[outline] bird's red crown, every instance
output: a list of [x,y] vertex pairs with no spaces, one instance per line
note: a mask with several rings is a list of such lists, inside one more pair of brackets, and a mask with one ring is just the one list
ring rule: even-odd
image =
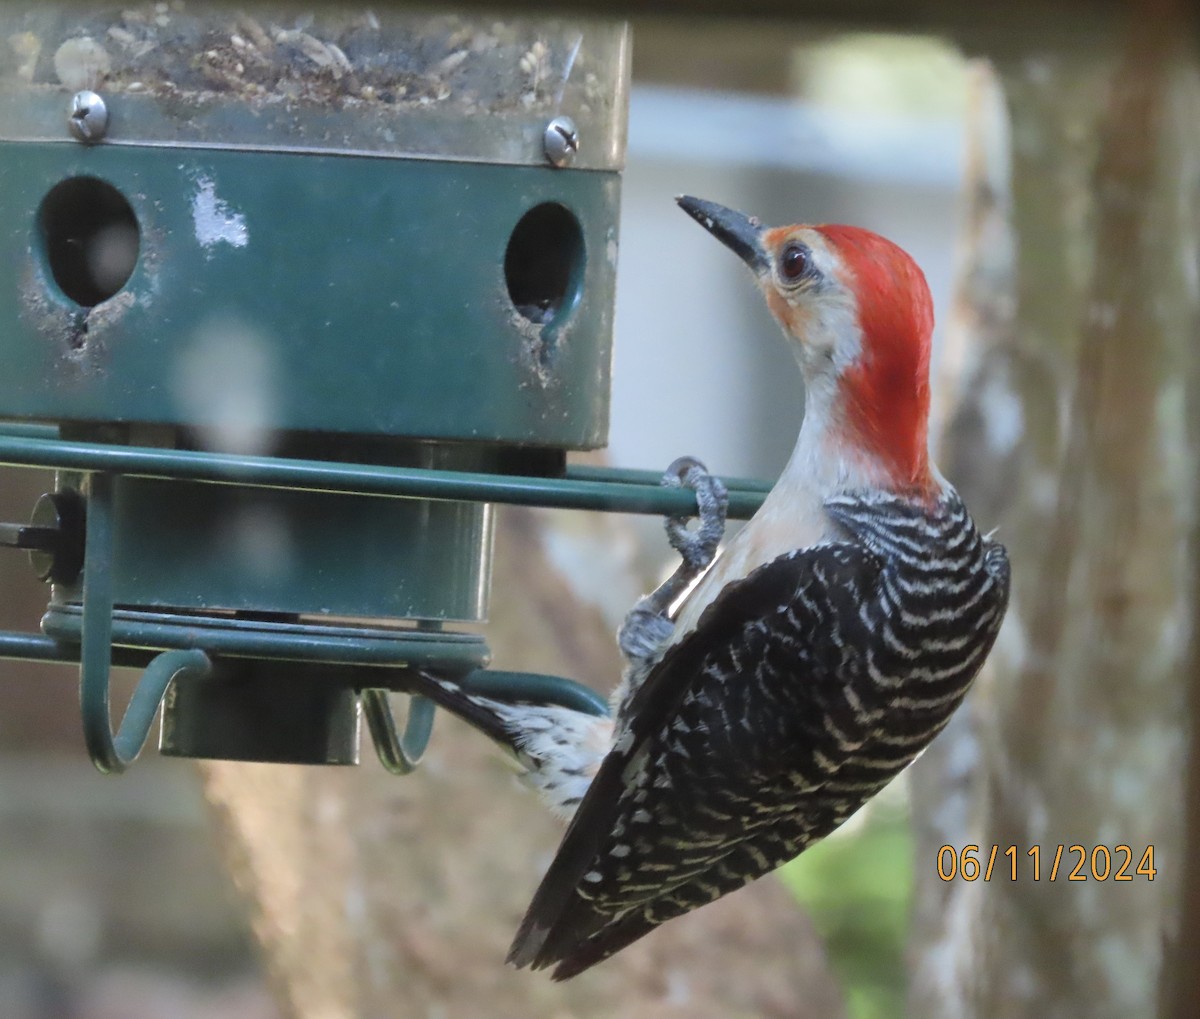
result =
[[928,454],[929,370],[933,317],[932,300],[924,275],[910,255],[892,242],[864,228],[840,225],[825,225],[817,228],[838,254],[847,277],[843,282],[856,294],[863,347],[861,356],[842,376],[845,421],[860,444],[880,458],[898,487],[927,492],[932,485]]

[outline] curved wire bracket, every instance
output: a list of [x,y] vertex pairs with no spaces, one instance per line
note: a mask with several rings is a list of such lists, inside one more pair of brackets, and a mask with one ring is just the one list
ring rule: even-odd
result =
[[409,709],[403,735],[399,734],[388,698],[388,691],[379,689],[367,689],[362,692],[362,704],[371,737],[381,764],[389,772],[396,775],[409,775],[418,765],[427,747],[432,731],[435,709],[434,703],[425,697],[417,695],[410,697]]
[[610,712],[608,702],[601,694],[577,682],[553,675],[498,671],[481,669],[470,673],[459,682],[469,692],[504,701],[520,701],[564,707],[590,715],[607,716]]
[[180,649],[163,652],[151,660],[140,678],[115,737],[111,727],[110,704],[110,680],[112,649],[112,504],[113,476],[105,473],[92,474],[87,523],[87,553],[84,566],[83,599],[84,606],[80,658],[80,696],[85,745],[95,767],[103,773],[122,773],[136,758],[146,742],[156,712],[173,679],[186,672],[202,678],[212,670],[208,655],[197,649]]

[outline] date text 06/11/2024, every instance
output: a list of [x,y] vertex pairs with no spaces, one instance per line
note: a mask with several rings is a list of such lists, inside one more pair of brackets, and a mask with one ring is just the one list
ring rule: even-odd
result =
[[968,843],[960,849],[944,844],[937,853],[937,872],[940,879],[948,882],[957,879],[968,881],[1017,880],[1119,881],[1154,880],[1157,872],[1154,863],[1154,845],[1148,845],[1140,853],[1127,845],[1088,847],[1080,844],[1043,846],[1035,844],[1024,850],[1015,845],[982,847]]

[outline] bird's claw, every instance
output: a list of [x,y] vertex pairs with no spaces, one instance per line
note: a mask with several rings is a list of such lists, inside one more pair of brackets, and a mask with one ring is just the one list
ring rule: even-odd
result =
[[670,637],[675,626],[665,614],[667,606],[658,604],[653,595],[641,599],[627,614],[618,632],[618,646],[624,657],[631,662],[645,661],[653,657]]
[[674,625],[670,617],[670,606],[711,563],[724,532],[728,495],[721,481],[709,474],[702,463],[690,457],[683,457],[672,463],[662,478],[663,486],[688,488],[696,493],[700,525],[694,532],[686,529],[690,515],[666,518],[666,529],[671,546],[680,554],[684,562],[655,591],[640,600],[627,615],[618,636],[619,647],[627,660],[635,666],[652,662],[673,633]]
[[668,487],[683,487],[695,492],[699,511],[699,527],[694,531],[689,530],[687,524],[692,515],[667,517],[665,524],[669,543],[682,558],[686,567],[694,573],[700,573],[711,564],[724,533],[729,493],[719,478],[709,474],[703,463],[694,458],[685,456],[674,461],[663,475],[662,484]]

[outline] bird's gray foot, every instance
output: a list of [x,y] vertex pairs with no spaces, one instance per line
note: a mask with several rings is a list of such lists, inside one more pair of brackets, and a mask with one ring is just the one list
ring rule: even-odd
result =
[[668,539],[683,561],[673,574],[653,592],[639,600],[626,616],[618,634],[619,648],[630,663],[647,662],[655,655],[673,634],[674,624],[669,615],[670,606],[711,563],[724,531],[728,494],[720,479],[709,474],[701,462],[691,457],[681,457],[672,463],[663,476],[662,485],[670,487],[686,487],[696,492],[700,525],[694,532],[686,528],[690,516],[671,517],[666,520]]
[[673,633],[674,625],[665,610],[669,607],[669,599],[666,606],[657,605],[655,598],[657,591],[640,599],[626,615],[618,632],[618,643],[620,651],[627,661],[634,663],[645,661],[653,657]]
[[691,516],[667,517],[666,530],[670,544],[680,555],[693,578],[703,572],[711,563],[724,533],[729,493],[720,479],[708,473],[703,463],[694,458],[685,456],[675,460],[665,472],[662,483],[669,487],[685,487],[695,492],[699,511],[699,526],[695,531],[689,530],[687,524]]

